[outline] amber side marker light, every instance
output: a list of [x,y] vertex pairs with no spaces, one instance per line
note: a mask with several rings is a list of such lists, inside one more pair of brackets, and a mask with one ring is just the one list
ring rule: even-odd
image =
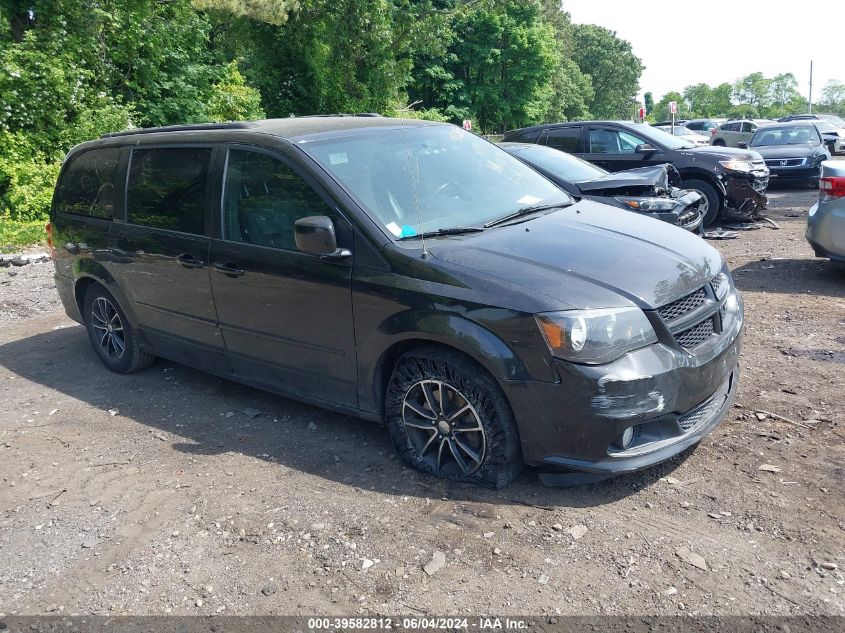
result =
[[49,221],[45,226],[45,230],[47,238],[47,243],[50,253],[52,259],[55,260],[56,258],[56,253],[53,242],[52,235],[52,225]]

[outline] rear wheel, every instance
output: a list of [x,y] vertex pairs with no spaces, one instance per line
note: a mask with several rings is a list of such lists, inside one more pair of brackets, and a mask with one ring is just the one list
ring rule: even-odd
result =
[[508,485],[523,468],[519,437],[510,408],[494,379],[481,368],[457,352],[434,347],[428,347],[410,352],[400,359],[394,371],[385,400],[385,418],[391,438],[397,451],[407,462],[421,471],[451,480],[478,483],[498,488]]
[[726,145],[725,141],[721,139],[717,139],[713,141],[712,145],[715,146],[721,147],[725,147]]
[[699,207],[703,217],[702,225],[707,226],[713,223],[717,218],[721,210],[721,199],[715,187],[705,181],[694,179],[681,181],[680,188],[694,191],[702,196],[702,200]]
[[95,352],[105,366],[112,371],[119,373],[132,373],[148,366],[155,360],[154,356],[139,349],[137,338],[127,318],[114,297],[98,284],[93,284],[87,290],[84,300],[84,318],[90,341]]

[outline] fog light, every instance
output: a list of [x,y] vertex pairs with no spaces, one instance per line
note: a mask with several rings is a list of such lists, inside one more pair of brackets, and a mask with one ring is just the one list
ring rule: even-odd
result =
[[634,437],[634,427],[628,427],[617,439],[615,443],[620,449],[624,450],[630,447],[633,441]]

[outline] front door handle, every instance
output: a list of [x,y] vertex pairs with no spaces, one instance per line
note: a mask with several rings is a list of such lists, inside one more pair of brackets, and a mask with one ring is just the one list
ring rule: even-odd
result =
[[213,264],[215,270],[224,274],[228,276],[235,277],[243,276],[245,274],[245,270],[238,268],[237,264],[231,262],[227,262],[223,264],[217,263]]
[[176,257],[177,261],[183,266],[187,268],[202,268],[205,264],[202,260],[195,258],[195,256],[189,253],[184,253]]

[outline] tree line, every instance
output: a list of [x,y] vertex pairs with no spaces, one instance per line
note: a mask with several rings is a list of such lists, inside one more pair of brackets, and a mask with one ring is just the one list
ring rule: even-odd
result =
[[[736,118],[762,118],[775,119],[789,114],[806,112],[808,108],[808,98],[800,93],[798,81],[792,72],[783,73],[767,79],[762,72],[755,72],[740,78],[733,83],[722,83],[715,87],[702,83],[687,86],[682,92],[669,91],[655,104],[651,91],[644,94],[645,107],[651,121],[663,121],[671,117],[669,104],[674,101],[677,105],[676,119],[721,117]],[[814,110],[845,115],[845,83],[831,79],[823,87],[820,98],[814,101]]]
[[339,112],[370,112],[458,122],[469,117],[479,131],[494,132],[539,122],[580,118],[631,118],[643,66],[628,43],[598,25],[573,25],[558,0],[0,0],[0,219],[29,220],[45,217],[62,157],[73,144],[124,128]]

